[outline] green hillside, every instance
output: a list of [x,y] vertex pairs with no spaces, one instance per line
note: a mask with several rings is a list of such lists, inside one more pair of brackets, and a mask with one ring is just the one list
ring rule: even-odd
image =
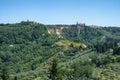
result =
[[77,42],[82,42],[89,46],[92,46],[99,43],[100,42],[107,42],[105,41],[110,42],[120,42],[120,36],[119,38],[120,34],[120,28],[118,27],[103,27],[95,28],[88,26],[84,26],[86,27],[82,27],[80,30],[80,33],[78,33],[78,29],[76,28],[71,28],[67,29],[69,28],[64,28],[63,31],[62,35],[69,40]]
[[12,24],[8,25],[0,26],[0,59],[0,63],[1,63],[0,67],[3,68],[5,67],[8,68],[8,72],[11,74],[17,74],[15,73],[25,72],[31,70],[33,70],[37,68],[38,64],[42,62],[59,51],[59,48],[57,47],[51,48],[52,44],[58,39],[54,39],[54,37],[58,38],[57,37],[56,35],[49,35],[47,32],[47,27],[42,24],[27,22],[23,22],[16,24]]
[[48,33],[48,29],[52,27],[53,28],[60,28],[61,26],[62,25],[52,26],[53,25],[46,26],[42,24],[34,22],[28,21],[22,21],[21,23],[9,24],[0,24],[0,80],[120,80],[120,44],[120,28],[118,27],[103,27],[95,28],[88,26],[83,27],[79,29],[70,27],[72,25],[64,25],[69,27],[67,28],[62,29],[62,34],[60,35],[54,34],[50,34]]

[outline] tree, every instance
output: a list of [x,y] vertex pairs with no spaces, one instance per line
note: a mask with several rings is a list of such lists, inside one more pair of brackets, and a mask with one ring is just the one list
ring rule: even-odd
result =
[[113,52],[114,55],[120,55],[120,47],[116,48],[115,48]]
[[73,64],[72,69],[73,67],[74,72],[73,70],[73,74],[74,80],[79,80],[80,79],[81,80],[88,79],[92,77],[93,67],[90,63],[84,62],[81,62]]
[[9,76],[7,71],[4,67],[4,70],[3,68],[0,76],[2,79],[3,80],[9,80]]
[[58,66],[57,61],[56,59],[53,59],[52,64],[50,71],[50,74],[49,78],[53,80],[57,80],[58,69],[57,66]]
[[17,76],[16,77],[15,75],[14,80],[17,80]]

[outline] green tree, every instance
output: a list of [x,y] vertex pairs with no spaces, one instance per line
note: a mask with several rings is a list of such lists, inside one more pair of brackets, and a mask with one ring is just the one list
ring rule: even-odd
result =
[[113,52],[114,55],[120,55],[120,47],[116,48],[115,48]]
[[2,79],[3,80],[9,80],[9,75],[6,69],[4,67],[4,70],[3,68],[0,76]]
[[53,80],[57,80],[58,70],[58,66],[57,68],[58,64],[56,59],[53,59],[52,64],[50,71],[50,75],[49,78]]
[[14,78],[14,80],[18,80],[16,75]]
[[80,63],[75,63],[72,67],[74,71],[73,70],[73,74],[74,80],[80,80],[78,79],[82,80],[86,80],[87,78],[87,80],[92,77],[93,67],[90,63],[84,62]]

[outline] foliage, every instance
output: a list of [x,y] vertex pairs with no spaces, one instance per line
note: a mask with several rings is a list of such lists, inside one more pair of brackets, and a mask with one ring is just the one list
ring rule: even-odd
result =
[[106,42],[110,43],[115,42],[120,42],[120,37],[119,36],[120,32],[120,28],[118,27],[104,27],[94,28],[89,26],[85,26],[85,27],[80,28],[80,34],[79,32],[78,34],[79,30],[78,28],[64,28],[63,31],[62,35],[68,40],[76,42],[81,42],[85,44],[90,48],[91,48],[95,45],[99,43]]
[[99,43],[96,45],[94,47],[98,53],[103,53],[110,50],[111,49],[113,49],[119,46],[117,44],[116,42],[102,42],[100,43]]
[[[113,80],[114,78],[117,80],[119,79],[120,70],[119,65],[120,59],[119,55],[120,51],[120,46],[119,48],[118,44],[120,41],[120,28],[112,27],[101,27],[95,28],[87,26],[80,28],[80,32],[78,28],[71,28],[73,27],[63,29],[62,34],[63,38],[59,38],[59,36],[54,34],[48,34],[47,29],[56,26],[56,28],[62,26],[68,26],[66,25],[55,25],[47,27],[45,25],[34,22],[28,21],[22,21],[21,23],[11,24],[1,24],[0,27],[0,57],[1,77],[0,79],[5,78],[2,80],[50,80],[48,79],[57,80],[99,80],[108,79]],[[7,67],[7,70],[2,69]],[[113,55],[111,50],[109,49],[113,50]]]
[[58,80],[58,76],[57,78],[58,72],[58,67],[57,60],[55,59],[53,59],[52,64],[50,71],[50,75],[49,78],[53,80]]
[[114,48],[113,54],[116,55],[120,55],[120,47],[116,47],[118,48]]
[[9,80],[9,75],[6,68],[3,68],[1,72],[0,76],[2,80]]
[[[0,67],[5,67],[3,66],[7,65],[8,71],[8,73],[13,74],[24,72],[30,71],[31,70],[35,70],[39,65],[41,63],[56,53],[59,52],[60,48],[56,47],[52,47],[52,46],[57,40],[58,39],[56,35],[49,35],[47,32],[47,27],[42,24],[31,22],[22,22],[20,23],[12,24],[0,26],[0,63],[1,63]],[[54,38],[55,37],[57,38]]]
[[72,66],[74,70],[73,72],[73,76],[75,80],[78,79],[86,79],[84,78],[88,79],[92,77],[93,67],[93,66],[88,63],[84,62],[80,63],[82,62],[73,64],[73,66]]

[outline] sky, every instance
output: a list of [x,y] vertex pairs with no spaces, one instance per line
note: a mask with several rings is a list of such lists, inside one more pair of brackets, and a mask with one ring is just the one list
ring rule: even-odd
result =
[[107,26],[120,26],[120,0],[0,0],[0,23],[17,23],[19,22],[28,20],[37,22],[45,24],[76,24],[76,22],[83,23],[84,23],[88,25],[92,25]]

